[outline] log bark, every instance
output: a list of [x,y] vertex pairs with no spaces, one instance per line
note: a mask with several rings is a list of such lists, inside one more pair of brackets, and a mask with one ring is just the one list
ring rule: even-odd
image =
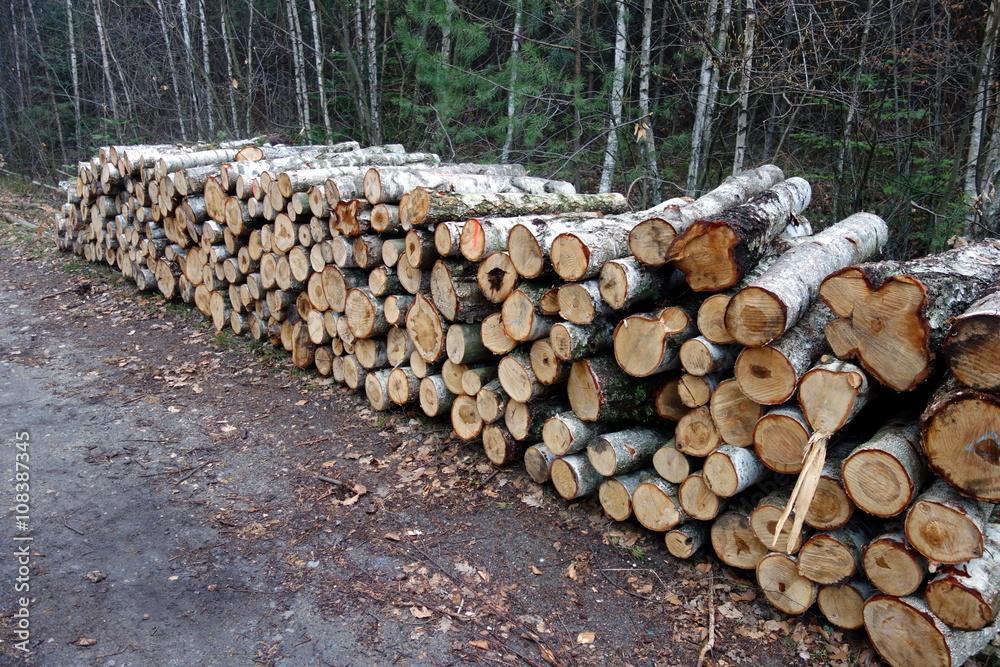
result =
[[793,526],[791,521],[785,521],[777,540],[775,537],[775,532],[780,517],[788,503],[791,487],[778,489],[760,500],[750,516],[750,525],[758,539],[770,548],[774,545],[784,545],[787,553],[792,554],[798,552],[811,530],[803,526],[793,537],[792,532]]
[[647,211],[607,217],[599,220],[589,221],[580,225],[578,229],[570,231],[564,231],[553,239],[550,249],[550,256],[554,271],[563,279],[569,281],[578,281],[598,276],[606,262],[627,257],[631,254],[628,241],[629,233],[650,213]]
[[980,630],[997,622],[997,612],[1000,607],[1000,524],[990,524],[987,528],[984,555],[964,563],[945,567],[928,585],[925,592],[926,600],[931,611],[950,627],[968,631]]
[[775,472],[786,474],[795,474],[801,471],[806,447],[812,432],[800,408],[789,404],[773,408],[760,418],[754,428],[753,437],[754,450],[764,465]]
[[993,508],[992,504],[963,498],[943,480],[938,479],[911,505],[906,515],[905,529],[908,542],[930,561],[948,564],[960,563],[984,555],[984,531]]
[[538,339],[547,336],[552,327],[557,321],[554,317],[546,316],[542,311],[542,300],[549,292],[552,286],[542,283],[530,283],[524,282],[504,300],[501,310],[501,321],[505,331],[510,338],[518,342],[524,342]]
[[378,411],[384,411],[389,409],[392,405],[387,388],[388,379],[392,369],[385,368],[369,372],[365,378],[365,393],[372,408]]
[[604,479],[598,490],[598,497],[604,512],[615,521],[624,521],[632,516],[632,495],[638,485],[647,478],[654,474],[650,469],[645,470],[639,470]]
[[569,323],[560,322],[553,325],[549,332],[549,341],[552,346],[553,353],[561,360],[570,362],[579,360],[596,355],[611,348],[613,344],[613,334],[615,325],[608,321],[599,321],[586,325],[577,325]]
[[645,377],[679,367],[679,350],[682,343],[698,334],[694,317],[695,307],[669,306],[653,312],[629,316],[617,325],[614,332],[614,344],[615,358],[625,372],[636,377]]
[[[508,169],[491,173],[476,173],[469,164],[470,172],[455,171],[453,167],[442,165],[436,168],[388,167],[374,167],[367,170],[364,176],[364,195],[374,205],[382,202],[391,203],[398,203],[403,196],[419,187],[432,191],[475,193],[507,192],[514,188],[511,178],[525,175],[522,165],[502,165]],[[495,168],[501,165],[490,165]]]
[[748,397],[743,393],[735,379],[722,381],[713,393],[710,402],[710,410],[715,427],[723,441],[737,447],[749,447],[753,442],[753,430],[758,420],[763,416],[765,408]]
[[493,353],[483,345],[481,334],[482,324],[477,322],[472,324],[455,324],[449,327],[446,337],[446,350],[448,358],[454,363],[458,364],[465,363],[474,363],[486,361],[493,357]]
[[894,667],[911,667],[915,665],[925,665],[929,667],[959,667],[970,657],[982,650],[996,635],[997,627],[991,626],[975,632],[964,632],[949,628],[930,611],[925,601],[917,596],[898,598],[877,593],[866,602],[864,609],[865,626],[874,647],[881,657]]
[[769,269],[733,296],[726,310],[726,328],[735,340],[746,346],[760,346],[777,339],[800,319],[817,296],[819,287],[823,280],[838,270],[864,261],[881,251],[888,239],[888,227],[882,219],[870,213],[858,213],[806,239],[779,257]]
[[399,259],[405,252],[405,238],[390,238],[383,240],[381,253],[384,264],[388,267],[395,267]]
[[344,381],[347,386],[353,390],[361,390],[365,389],[367,375],[369,371],[361,366],[357,361],[353,354],[348,354],[343,357],[343,365]]
[[863,367],[881,383],[897,391],[910,391],[929,376],[948,329],[948,319],[962,312],[1000,278],[1000,241],[989,241],[906,262],[881,262],[843,269],[827,278],[820,287],[820,296],[838,317],[826,327],[826,338],[835,354],[842,359],[857,358]]
[[599,211],[605,213],[615,213],[627,210],[628,205],[624,196],[616,193],[589,195],[506,193],[495,192],[481,193],[462,193],[434,192],[418,187],[409,193],[409,198],[404,202],[400,201],[400,217],[403,224],[413,226],[426,226],[450,220],[464,220],[485,216],[508,217],[561,213]]
[[507,250],[518,274],[527,279],[534,279],[552,271],[549,259],[552,242],[561,233],[572,230],[594,216],[574,215],[552,220],[548,222],[527,222],[516,225],[510,230],[507,240]]
[[928,561],[915,549],[909,545],[901,525],[891,525],[871,541],[865,550],[862,561],[865,573],[871,583],[879,590],[887,594],[899,597],[913,594],[921,587],[928,572]]
[[822,334],[825,326],[835,318],[826,304],[816,303],[803,319],[778,340],[761,347],[744,349],[737,358],[734,367],[734,373],[742,391],[755,402],[765,405],[778,405],[792,398],[801,378],[826,347]]
[[817,603],[820,610],[830,623],[839,628],[851,630],[861,629],[864,625],[863,608],[865,603],[874,593],[874,589],[869,582],[859,579],[838,585],[828,586],[821,586],[817,596]]
[[533,481],[539,484],[543,484],[551,480],[550,471],[552,463],[558,458],[549,451],[544,443],[538,443],[526,449],[524,456],[524,464],[525,470]]
[[686,373],[680,377],[678,388],[681,401],[686,407],[694,408],[709,404],[713,393],[720,383],[717,375],[697,376]]
[[710,489],[701,470],[693,473],[683,480],[678,487],[678,496],[681,506],[685,513],[696,520],[707,521],[715,519],[728,503],[725,499],[721,498]]
[[714,520],[711,527],[710,536],[714,552],[721,561],[730,566],[741,569],[755,569],[762,558],[769,553],[768,547],[757,538],[750,525],[749,512],[744,509],[729,509]]
[[681,505],[678,493],[678,485],[670,483],[657,477],[652,477],[645,480],[638,485],[632,495],[633,512],[637,520],[647,529],[660,532],[670,530],[686,521],[688,517]]
[[793,615],[801,614],[808,610],[815,601],[818,593],[818,585],[798,573],[798,564],[795,556],[781,553],[771,553],[761,559],[756,568],[757,582],[768,601],[782,612]]
[[460,245],[462,232],[466,221],[446,221],[435,226],[434,231],[434,237],[435,247],[438,253],[442,257],[456,257],[461,256],[461,252]]
[[653,395],[663,385],[663,378],[644,378],[638,381],[620,369],[613,357],[602,356],[578,361],[572,365],[567,385],[567,392],[572,410],[584,421],[608,421],[632,419],[641,422],[649,419],[654,413]]
[[784,180],[784,173],[775,165],[765,165],[760,168],[729,177],[716,188],[694,201],[678,198],[656,215],[638,225],[630,235],[629,243],[632,254],[644,264],[658,266],[669,262],[669,247],[676,236],[684,232],[697,220],[715,217],[727,209],[743,204],[753,197]]
[[751,448],[743,448],[729,444],[723,444],[711,453],[704,461],[703,478],[709,489],[716,495],[723,498],[730,498],[765,479],[770,473]]
[[964,387],[953,378],[947,378],[935,391],[921,419],[924,452],[932,471],[967,496],[990,502],[1000,502],[1000,427],[1000,399],[997,395]]
[[952,318],[949,332],[943,343],[943,354],[949,368],[961,382],[975,389],[1000,393],[1000,286],[994,285],[988,292],[974,302],[961,314]]
[[592,494],[597,490],[602,480],[601,476],[591,465],[585,454],[578,453],[559,458],[552,462],[550,469],[550,476],[557,493],[566,500],[572,500]]
[[901,514],[913,502],[928,476],[926,463],[922,460],[919,429],[916,424],[908,423],[887,424],[878,431],[872,439],[854,449],[843,462],[842,472],[845,489],[853,502],[864,511],[877,517],[889,517]]
[[459,249],[462,256],[473,262],[479,262],[492,253],[506,250],[508,234],[513,227],[519,224],[544,223],[564,217],[557,214],[550,215],[503,217],[492,216],[479,218],[475,217],[466,220],[461,230],[461,235],[459,241]]
[[352,334],[358,338],[367,338],[384,335],[388,330],[390,326],[384,315],[384,300],[373,295],[368,287],[351,289],[346,298],[344,315]]
[[691,288],[697,291],[717,291],[734,285],[755,266],[765,253],[768,243],[779,236],[785,228],[809,203],[812,189],[804,179],[794,177],[776,185],[743,205],[724,212],[720,215],[693,223],[686,231],[675,238],[671,244],[669,254],[674,266],[684,272]]
[[657,449],[668,439],[669,435],[651,429],[628,429],[628,430],[605,433],[594,438],[587,447],[588,458],[595,469],[606,478],[631,472],[648,465]]

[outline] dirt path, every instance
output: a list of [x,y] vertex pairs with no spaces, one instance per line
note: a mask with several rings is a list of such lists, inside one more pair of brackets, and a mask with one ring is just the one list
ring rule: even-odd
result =
[[[756,600],[752,582],[703,554],[686,563],[672,559],[658,541],[632,524],[611,524],[592,501],[569,505],[529,480],[519,467],[496,471],[477,447],[451,439],[450,429],[413,411],[374,415],[362,398],[309,373],[292,371],[285,354],[213,331],[191,308],[136,293],[113,272],[56,252],[49,238],[0,222],[0,431],[5,509],[0,560],[1,664],[62,665],[694,665],[706,639],[709,608],[715,609],[715,642],[710,665],[858,664],[861,636],[832,631],[817,617],[789,620]],[[18,650],[17,548],[30,536],[30,657]],[[17,529],[15,508],[16,435],[29,432],[30,508],[27,531]],[[46,220],[27,204],[16,210],[19,217]],[[0,192],[0,207],[18,207],[8,193]]]

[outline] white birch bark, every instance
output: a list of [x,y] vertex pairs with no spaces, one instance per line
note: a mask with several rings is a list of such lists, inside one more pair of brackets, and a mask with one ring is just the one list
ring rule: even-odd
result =
[[366,12],[366,46],[369,102],[372,127],[372,144],[381,144],[381,129],[378,99],[378,76],[376,52],[376,0],[365,0]]
[[188,13],[187,0],[179,0],[179,9],[181,18],[182,36],[184,48],[188,92],[191,102],[191,109],[194,116],[194,120],[197,136],[201,137],[203,127],[199,119],[199,105],[197,99],[194,78],[195,67],[194,69],[193,51]]
[[324,126],[325,136],[328,137],[332,134],[332,130],[325,87],[323,59],[323,50],[321,44],[317,11],[315,0],[308,0],[312,29],[313,44],[319,99]]
[[[95,27],[100,48],[102,68],[113,117],[116,122],[119,120],[119,112],[117,96],[113,79],[111,75],[109,55],[108,54],[108,46],[101,16],[100,5],[99,0],[94,0],[93,5],[93,10],[95,22]],[[166,29],[164,23],[164,35],[166,39]],[[157,0],[160,4],[162,0]]]
[[[211,63],[209,55],[209,44],[205,11],[205,0],[198,0],[198,6],[199,20],[202,44],[202,71],[204,82],[204,103],[208,133],[208,139],[215,138],[215,121],[213,107],[213,99],[211,79]],[[224,42],[224,49],[228,51],[229,45]]]
[[626,12],[624,0],[616,0],[617,17],[613,80],[611,94],[611,114],[608,140],[598,193],[610,193],[618,155],[618,129],[622,122],[622,112],[624,93],[624,75],[627,43],[626,28]]
[[756,26],[756,13],[755,0],[745,0],[745,11],[742,55],[740,65],[741,75],[738,102],[738,114],[734,156],[733,173],[735,175],[742,171],[744,166],[747,139],[748,117],[748,107]]
[[304,45],[296,0],[289,0],[286,6],[288,15],[296,82],[297,104],[300,114],[301,129],[308,135],[311,129],[308,98],[308,91],[305,74]]
[[157,6],[161,29],[164,39],[165,51],[167,55],[168,65],[170,71],[174,97],[177,108],[177,114],[182,140],[188,142],[186,123],[180,99],[180,93],[177,78],[177,69],[171,44],[170,36],[166,19],[166,11],[164,5],[163,0],[157,0]]
[[81,141],[81,132],[82,122],[80,104],[79,74],[75,40],[72,0],[66,0],[67,21],[68,33],[70,66],[73,91],[73,99],[75,126],[75,131],[77,146],[79,146]]
[[226,85],[230,109],[231,123],[231,127],[235,133],[238,124],[238,120],[235,96],[235,92],[238,84],[235,74],[234,61],[232,54],[228,23],[229,23],[228,16],[227,7],[224,3],[220,8],[220,19],[222,40],[225,47],[224,49],[226,62],[227,81]]
[[964,234],[971,237],[980,215],[979,166],[986,120],[986,108],[993,75],[993,64],[1000,13],[1000,0],[991,0],[974,80],[975,88],[972,92],[972,117],[970,121],[969,141],[964,182],[964,193],[969,210],[966,215]]
[[705,52],[700,71],[699,80],[699,91],[696,103],[696,108],[691,140],[691,148],[688,173],[685,189],[685,194],[690,197],[694,197],[696,193],[699,173],[700,173],[701,147],[708,117],[709,100],[715,56],[713,44],[719,7],[719,0],[712,0],[707,8],[703,45]]
[[659,173],[657,165],[652,118],[650,112],[650,101],[649,96],[651,69],[651,39],[653,0],[644,0],[643,11],[643,22],[640,55],[639,109],[641,118],[640,122],[641,140],[644,146],[646,165],[654,184],[654,193],[653,201],[659,201],[659,194],[661,190]]
[[520,47],[520,33],[522,28],[523,0],[516,0],[514,24],[510,56],[508,62],[508,68],[510,72],[507,108],[507,132],[500,159],[501,163],[508,163],[511,150],[513,144],[516,107],[516,90],[519,63],[520,59],[519,53]]

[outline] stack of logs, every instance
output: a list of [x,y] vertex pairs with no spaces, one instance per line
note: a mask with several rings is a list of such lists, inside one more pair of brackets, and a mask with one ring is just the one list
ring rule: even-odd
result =
[[[738,174],[695,201],[680,198],[634,213],[620,194],[578,195],[570,184],[529,176],[521,166],[453,164],[394,145],[365,148],[349,142],[330,146],[108,147],[84,164],[59,218],[59,247],[114,266],[142,288],[193,304],[217,326],[286,348],[298,368],[310,367],[364,393],[376,410],[417,404],[430,418],[448,415],[459,438],[480,441],[496,466],[522,459],[529,475],[569,500],[596,493],[609,516],[661,531],[670,554],[686,559],[708,543],[723,562],[754,571],[766,599],[787,614],[801,614],[816,603],[833,625],[866,629],[879,653],[893,665],[959,665],[995,636],[1000,602],[1000,435],[1000,242],[982,242],[916,260],[869,262],[887,242],[887,225],[875,215],[859,212],[815,234],[801,215],[812,197],[809,184],[770,165]],[[790,521],[780,522],[799,474],[807,501]]]

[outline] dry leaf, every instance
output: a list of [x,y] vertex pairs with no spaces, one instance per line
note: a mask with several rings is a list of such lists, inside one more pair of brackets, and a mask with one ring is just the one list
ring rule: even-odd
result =
[[695,569],[702,574],[706,574],[710,571],[712,567],[711,563],[702,563],[695,566]]
[[531,570],[534,575],[541,575],[544,573],[539,568],[533,565],[532,564],[531,569]]
[[436,629],[440,632],[449,632],[452,628],[453,622],[451,618],[447,616],[443,616],[440,620]]
[[418,607],[414,607],[410,607],[410,611],[412,615],[416,618],[421,619],[430,618],[435,614],[427,608],[422,606]]
[[227,433],[232,432],[237,430],[237,428],[233,426],[229,425],[226,425],[221,428],[221,432]]
[[576,569],[575,563],[572,563],[567,569],[565,575],[567,577],[574,581],[578,580],[578,575]]
[[750,602],[755,600],[757,596],[756,592],[750,590],[742,592],[731,592],[729,595],[731,599],[735,602]]
[[91,646],[96,645],[97,641],[96,639],[81,636],[72,643],[79,646],[83,647],[87,647]]
[[330,460],[323,462],[321,465],[322,468],[329,468],[334,466],[338,462],[335,460]]
[[543,500],[541,496],[523,495],[521,499],[523,503],[531,507],[539,508],[543,506]]
[[361,484],[357,484],[353,486],[353,491],[360,496],[365,495],[368,491],[366,487]]
[[477,570],[475,567],[464,562],[455,562],[455,569],[458,573],[472,577],[473,577],[477,574]]
[[342,501],[342,505],[347,506],[351,506],[357,503],[360,497],[359,495],[354,495]]
[[597,635],[593,632],[584,632],[578,634],[577,640],[576,640],[578,644],[585,645],[593,644],[595,641]]
[[559,664],[558,663],[555,656],[551,650],[543,644],[539,644],[539,650],[541,655],[545,660],[551,664],[555,665]]
[[680,606],[683,604],[680,598],[676,594],[672,593],[666,593],[663,598],[669,603],[676,606]]
[[482,650],[489,650],[489,643],[485,640],[473,640],[468,642],[473,646]]
[[738,610],[732,602],[726,602],[717,608],[717,611],[723,616],[731,620],[734,620],[743,618],[743,613]]

